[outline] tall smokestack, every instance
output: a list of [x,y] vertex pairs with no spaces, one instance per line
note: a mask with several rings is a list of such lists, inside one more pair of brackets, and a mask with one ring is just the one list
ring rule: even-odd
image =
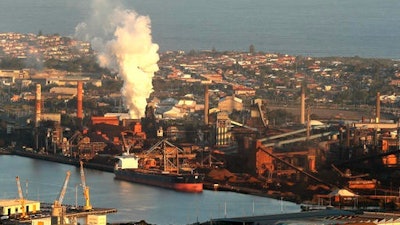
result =
[[305,103],[305,88],[306,87],[302,86],[301,91],[301,98],[300,102],[301,100],[300,111],[300,124],[304,124],[305,122],[305,106],[306,108]]
[[35,127],[38,127],[41,115],[41,86],[40,84],[36,84],[36,95],[35,112]]
[[208,125],[209,121],[209,93],[209,89],[207,84],[205,84],[204,93],[205,91],[204,96],[205,101],[204,104],[204,119],[205,125]]
[[376,118],[375,122],[378,123],[380,122],[380,92],[377,92],[376,101]]
[[82,104],[83,94],[83,83],[82,81],[78,81],[77,84],[77,118],[80,120],[84,119],[83,118],[83,108]]

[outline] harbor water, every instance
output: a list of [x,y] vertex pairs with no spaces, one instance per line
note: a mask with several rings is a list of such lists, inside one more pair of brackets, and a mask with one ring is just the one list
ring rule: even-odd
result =
[[[299,205],[281,200],[230,192],[222,192],[206,190],[201,193],[184,193],[166,189],[115,180],[113,173],[98,171],[85,168],[86,185],[90,188],[90,201],[94,208],[116,208],[119,212],[107,215],[107,222],[127,222],[144,220],[149,223],[161,225],[166,224],[189,224],[197,222],[202,222],[217,218],[275,214],[300,211]],[[67,171],[72,171],[63,204],[76,205],[84,205],[84,198],[82,192],[80,172],[79,168],[73,166],[40,160],[11,155],[0,155],[0,199],[18,199],[18,191],[15,177],[19,176],[25,198],[50,203],[57,199],[65,178]]]

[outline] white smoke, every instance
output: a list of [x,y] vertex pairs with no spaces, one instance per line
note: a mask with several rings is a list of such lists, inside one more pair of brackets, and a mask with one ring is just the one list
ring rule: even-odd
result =
[[129,112],[131,118],[139,119],[144,116],[145,110],[147,103],[147,99],[153,90],[152,81],[154,74],[158,69],[157,63],[159,59],[158,50],[158,45],[152,42],[150,19],[146,16],[142,16],[131,10],[124,9],[114,1],[100,0],[92,0],[92,17],[88,22],[79,24],[76,28],[76,37],[91,42],[93,48],[98,54],[98,59],[101,66],[113,69],[118,69],[120,75],[124,82],[121,92],[124,98],[125,104]]

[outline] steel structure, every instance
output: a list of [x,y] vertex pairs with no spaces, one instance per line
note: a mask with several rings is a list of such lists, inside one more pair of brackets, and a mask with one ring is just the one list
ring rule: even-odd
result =
[[17,176],[16,179],[17,189],[18,187],[19,200],[21,204],[21,214],[20,218],[23,219],[30,217],[27,214],[25,206],[25,198],[24,198],[20,182],[19,176]]
[[67,171],[63,186],[62,187],[59,194],[58,198],[54,201],[52,208],[52,215],[51,213],[52,219],[52,224],[65,224],[65,213],[66,215],[65,209],[62,205],[62,204],[66,191],[69,180],[70,175],[70,171]]
[[83,191],[83,195],[85,199],[85,205],[83,206],[83,210],[88,211],[88,210],[92,210],[92,207],[90,201],[90,197],[89,188],[86,184],[86,180],[84,172],[83,163],[83,161],[80,161],[80,167],[81,183]]

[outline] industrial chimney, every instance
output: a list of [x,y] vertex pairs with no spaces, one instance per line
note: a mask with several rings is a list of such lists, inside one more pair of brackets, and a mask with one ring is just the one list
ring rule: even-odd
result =
[[211,82],[212,81],[204,81],[200,82],[204,85],[204,121],[205,125],[208,125],[209,121],[209,87],[208,87]]
[[305,106],[306,108],[305,103],[305,88],[306,87],[302,86],[301,91],[301,98],[300,102],[301,100],[300,111],[300,124],[305,124]]
[[83,94],[83,83],[82,81],[78,81],[77,84],[77,118],[80,120],[84,119],[83,118],[83,108],[82,104]]
[[376,118],[375,122],[378,123],[380,123],[380,92],[377,92],[376,101]]
[[204,90],[205,92],[204,96],[205,100],[203,101],[205,101],[204,106],[204,121],[206,125],[207,125],[209,121],[208,122],[209,117],[208,119],[209,114],[208,116],[209,106],[209,94],[208,85],[205,85],[205,90]]
[[38,127],[39,125],[41,114],[41,86],[40,84],[36,84],[36,94],[35,111],[35,127]]

